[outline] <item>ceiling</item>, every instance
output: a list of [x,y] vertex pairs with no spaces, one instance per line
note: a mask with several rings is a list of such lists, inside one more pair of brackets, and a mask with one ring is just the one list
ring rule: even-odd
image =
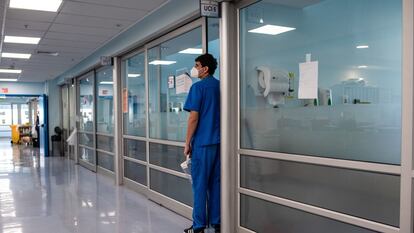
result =
[[[35,36],[42,37],[38,45],[3,43],[2,52],[15,53],[32,53],[31,59],[19,59],[1,58],[0,68],[14,68],[23,70],[20,75],[12,74],[0,74],[0,78],[14,78],[18,77],[20,82],[42,82],[56,77],[78,63],[118,34],[169,0],[64,0],[57,13],[51,12],[16,9],[9,8],[5,0],[0,0],[0,19],[3,24],[4,12],[6,13],[4,35],[17,36]],[[38,53],[37,51],[58,52],[59,56],[52,56]]]

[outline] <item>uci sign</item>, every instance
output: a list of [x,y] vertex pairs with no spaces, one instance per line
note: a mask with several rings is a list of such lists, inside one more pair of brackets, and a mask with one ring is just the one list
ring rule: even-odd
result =
[[201,16],[212,17],[219,17],[219,4],[217,1],[209,0],[201,0],[200,2],[200,6]]

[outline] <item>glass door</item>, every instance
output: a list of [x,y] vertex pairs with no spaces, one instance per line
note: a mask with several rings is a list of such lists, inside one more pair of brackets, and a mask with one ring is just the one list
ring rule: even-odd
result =
[[78,110],[79,121],[78,130],[78,149],[79,163],[83,166],[91,170],[96,172],[96,162],[95,139],[95,99],[94,72],[92,71],[78,79],[79,92],[78,101],[79,105]]

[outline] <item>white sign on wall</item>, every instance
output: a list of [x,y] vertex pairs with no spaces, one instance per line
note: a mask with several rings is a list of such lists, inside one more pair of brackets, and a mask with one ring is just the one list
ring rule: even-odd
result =
[[201,16],[209,17],[213,17],[217,18],[220,17],[219,10],[219,4],[217,0],[200,0],[200,10]]

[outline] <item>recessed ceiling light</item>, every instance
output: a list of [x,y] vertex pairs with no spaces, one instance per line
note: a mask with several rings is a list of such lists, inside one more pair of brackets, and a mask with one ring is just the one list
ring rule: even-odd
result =
[[2,57],[9,58],[13,58],[28,59],[31,57],[31,54],[17,53],[2,53],[2,55],[1,53]]
[[13,43],[30,44],[38,44],[41,38],[37,37],[28,37],[10,36],[5,36],[4,42],[7,43]]
[[141,74],[135,74],[132,73],[128,74],[128,77],[134,77],[132,78],[139,77],[141,76]]
[[111,84],[111,85],[115,83],[112,81],[101,81],[100,84]]
[[359,45],[355,47],[358,49],[365,49],[370,47],[367,45]]
[[9,8],[14,8],[32,10],[46,11],[53,12],[57,12],[59,8],[62,3],[62,0],[10,0]]
[[280,26],[276,25],[272,25],[268,24],[269,25],[262,26],[255,29],[249,30],[249,32],[253,33],[266,34],[271,35],[275,35],[290,31],[295,30],[296,28]]
[[201,48],[188,48],[186,49],[181,51],[178,53],[185,54],[196,54],[198,55],[203,53],[201,52],[203,52]]
[[361,65],[357,67],[360,69],[363,69],[369,67],[365,65]]
[[6,79],[0,78],[0,81],[7,82],[16,82],[19,80],[17,79]]
[[177,63],[175,62],[177,61],[173,61],[159,60],[156,60],[149,62],[149,64],[156,65],[169,65]]
[[21,70],[7,69],[0,69],[0,73],[12,73],[19,74],[23,71]]

